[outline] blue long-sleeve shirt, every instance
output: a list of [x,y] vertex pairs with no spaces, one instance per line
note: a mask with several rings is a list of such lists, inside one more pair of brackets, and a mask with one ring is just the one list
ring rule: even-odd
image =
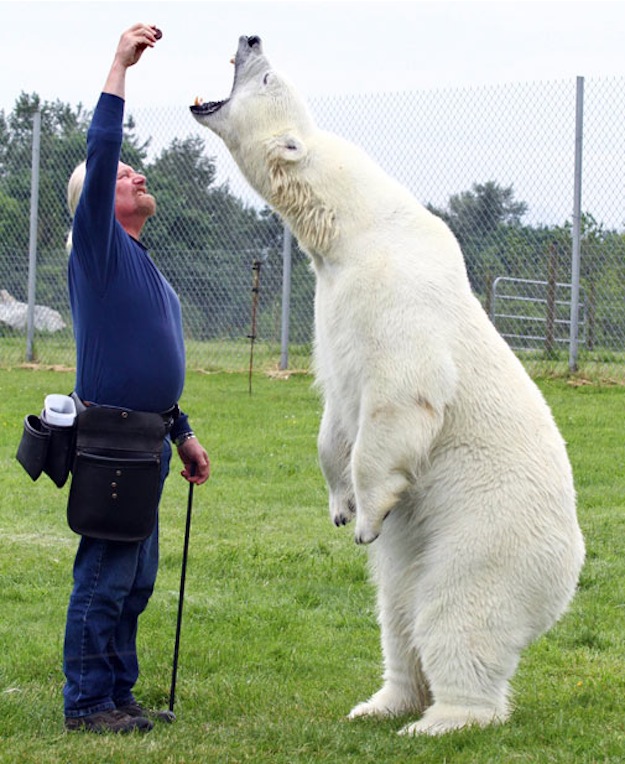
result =
[[[185,374],[185,355],[180,302],[173,289],[155,265],[144,246],[124,231],[115,218],[115,192],[121,148],[124,100],[116,96],[104,93],[100,96],[87,136],[87,165],[85,181],[74,219],[68,271],[69,290],[77,352],[76,393],[85,401],[146,411],[164,411],[178,401],[183,389]],[[176,430],[189,429],[180,422]]]

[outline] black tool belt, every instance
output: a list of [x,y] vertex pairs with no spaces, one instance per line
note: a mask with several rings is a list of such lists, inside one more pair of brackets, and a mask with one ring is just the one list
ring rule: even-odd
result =
[[78,534],[90,537],[118,541],[141,541],[150,535],[155,526],[159,496],[163,442],[171,426],[171,418],[159,413],[141,412],[103,406],[90,406],[81,411],[76,418],[75,454],[72,469],[72,477],[67,508],[67,517],[70,528]]

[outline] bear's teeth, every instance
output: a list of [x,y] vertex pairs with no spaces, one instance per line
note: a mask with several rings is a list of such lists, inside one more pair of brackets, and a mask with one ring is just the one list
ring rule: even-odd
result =
[[199,96],[196,96],[194,101],[194,105],[197,106],[198,106],[202,105],[203,101]]

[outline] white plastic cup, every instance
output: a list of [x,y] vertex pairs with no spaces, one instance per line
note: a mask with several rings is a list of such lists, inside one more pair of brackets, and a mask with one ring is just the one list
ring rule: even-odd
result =
[[60,394],[49,394],[44,401],[44,408],[42,414],[42,419],[49,425],[64,427],[69,427],[73,426],[76,415],[76,408],[74,400],[68,396]]

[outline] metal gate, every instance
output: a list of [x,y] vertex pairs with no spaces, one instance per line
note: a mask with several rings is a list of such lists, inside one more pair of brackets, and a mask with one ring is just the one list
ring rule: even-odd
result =
[[[493,282],[491,291],[490,314],[492,322],[511,347],[516,350],[543,350],[551,354],[556,352],[559,347],[569,346],[571,331],[572,284],[564,283],[507,277],[498,277]],[[586,344],[586,312],[585,295],[580,288],[578,324],[578,341],[580,345]]]

